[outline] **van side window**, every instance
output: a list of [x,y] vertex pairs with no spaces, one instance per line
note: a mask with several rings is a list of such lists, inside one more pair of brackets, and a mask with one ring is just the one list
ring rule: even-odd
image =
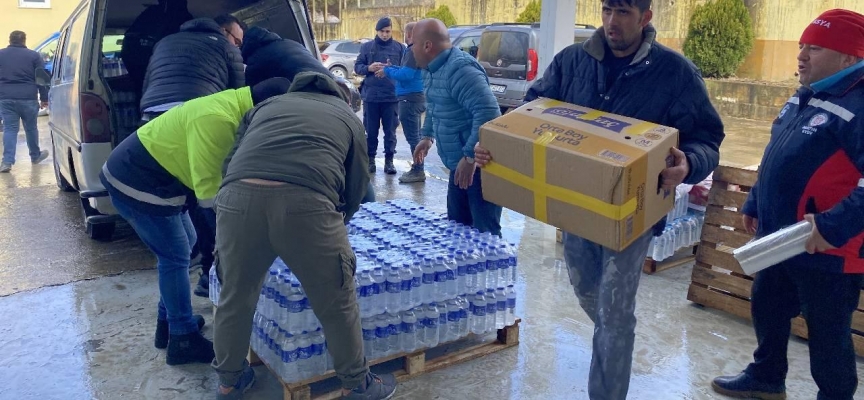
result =
[[64,51],[63,58],[61,62],[61,82],[67,83],[74,81],[78,68],[79,60],[81,56],[83,41],[86,29],[86,18],[88,14],[85,12],[81,12],[75,18],[68,29],[64,45]]
[[64,56],[66,47],[67,39],[69,33],[69,29],[68,27],[62,31],[59,37],[57,49],[55,50],[53,62],[52,73],[52,80],[56,82],[60,80],[61,76],[61,69],[60,65],[65,58]]

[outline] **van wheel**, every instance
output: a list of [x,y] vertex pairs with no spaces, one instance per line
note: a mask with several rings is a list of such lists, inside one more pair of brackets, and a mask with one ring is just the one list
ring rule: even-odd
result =
[[60,171],[57,159],[55,155],[53,162],[53,166],[55,175],[56,183],[59,189],[64,192],[72,192],[76,190],[62,175]]
[[89,237],[94,240],[107,242],[111,240],[115,231],[116,223],[112,222],[108,223],[97,223],[87,222],[86,230]]

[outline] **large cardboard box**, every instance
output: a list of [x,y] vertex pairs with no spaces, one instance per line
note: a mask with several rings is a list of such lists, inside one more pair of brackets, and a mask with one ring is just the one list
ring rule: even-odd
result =
[[614,250],[622,250],[667,214],[673,205],[674,193],[659,189],[660,172],[674,162],[669,150],[677,145],[678,133],[676,129],[549,99],[538,99],[485,124],[480,128],[480,144],[491,151],[494,160],[482,171],[482,190],[486,200],[563,229]]

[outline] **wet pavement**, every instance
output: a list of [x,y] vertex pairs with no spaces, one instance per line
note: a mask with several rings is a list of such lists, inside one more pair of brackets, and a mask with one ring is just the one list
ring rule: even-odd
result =
[[[0,174],[0,315],[6,322],[0,325],[0,399],[212,399],[217,379],[207,364],[166,367],[163,352],[151,346],[158,298],[154,260],[129,228],[121,226],[113,243],[96,243],[85,236],[77,196],[56,190],[50,158],[42,165],[16,164],[11,174]],[[517,314],[522,318],[520,346],[400,383],[396,399],[587,399],[586,384],[591,355],[592,323],[577,305],[553,228],[511,212],[505,212],[502,222],[505,238],[519,245],[519,262]],[[723,399],[710,390],[709,380],[716,375],[738,373],[749,361],[756,344],[750,323],[742,319],[696,306],[686,300],[691,268],[682,267],[642,277],[636,310],[638,321],[630,399]],[[378,200],[407,197],[437,211],[445,212],[446,173],[436,155],[427,162],[428,179],[424,184],[398,185],[397,176],[384,176],[382,158],[374,181]],[[768,135],[766,123],[727,119],[727,139],[721,151],[724,163],[742,166],[757,164]],[[791,399],[814,399],[817,389],[810,376],[806,342],[793,338],[789,348],[790,368],[787,390]],[[262,367],[257,367],[258,381],[247,399],[281,399],[281,385]],[[205,336],[212,336],[209,300],[194,296],[195,311],[206,316]],[[400,133],[397,170],[408,170],[408,150]],[[21,136],[17,154],[26,160],[26,147]],[[44,120],[42,145],[51,145]],[[859,363],[859,379],[864,378],[864,367]]]

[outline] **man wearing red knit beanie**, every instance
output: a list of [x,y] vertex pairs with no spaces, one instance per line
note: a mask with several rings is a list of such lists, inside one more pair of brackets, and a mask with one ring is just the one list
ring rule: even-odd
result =
[[803,220],[811,222],[812,230],[806,246],[808,252],[757,273],[752,286],[751,309],[758,344],[753,361],[740,375],[715,378],[712,385],[715,391],[728,396],[764,399],[786,399],[785,380],[788,369],[787,349],[792,319],[802,314],[808,324],[811,374],[819,389],[817,400],[852,400],[857,386],[856,360],[851,334],[852,316],[858,305],[864,271],[864,60],[864,14],[837,9],[824,12],[805,29],[801,37],[798,70],[802,87],[789,99],[774,122],[771,137],[759,169],[758,179],[742,209],[744,227],[759,238]]

